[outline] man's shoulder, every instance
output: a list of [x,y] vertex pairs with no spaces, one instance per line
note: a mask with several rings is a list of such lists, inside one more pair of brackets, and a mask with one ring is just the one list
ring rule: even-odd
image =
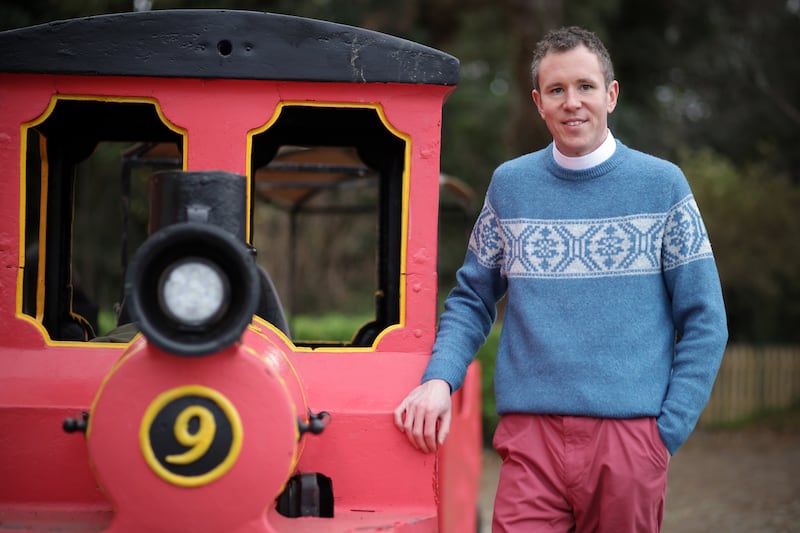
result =
[[494,174],[511,173],[522,171],[529,172],[533,169],[538,168],[543,168],[543,164],[548,160],[548,156],[552,160],[552,149],[550,145],[537,151],[530,152],[507,160],[498,165]]
[[662,157],[632,148],[617,140],[617,154],[625,159],[629,164],[639,166],[656,171],[658,171],[682,174],[680,168],[674,163]]

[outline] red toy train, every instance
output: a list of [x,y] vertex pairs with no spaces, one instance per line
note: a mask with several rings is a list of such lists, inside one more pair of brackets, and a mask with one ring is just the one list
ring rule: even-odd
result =
[[[98,16],[0,32],[0,305],[0,530],[154,532],[232,532],[351,531],[454,532],[475,531],[481,444],[479,375],[475,367],[454,399],[454,422],[447,444],[434,456],[416,452],[393,426],[392,410],[418,380],[430,354],[436,323],[436,262],[442,103],[458,81],[458,61],[449,55],[409,41],[353,27],[283,15],[238,11],[170,10]],[[254,210],[261,185],[294,193],[309,185],[300,177],[275,179],[276,161],[291,151],[357,154],[374,180],[377,231],[374,317],[347,342],[313,343],[293,338],[272,280],[255,259]],[[93,215],[92,205],[78,205],[76,169],[105,141],[130,145],[125,154],[167,151],[178,165],[153,172],[149,179],[149,235],[125,266],[125,297],[118,330],[99,339],[78,305],[74,258],[80,240],[74,220]],[[101,200],[128,205],[129,183],[118,198]]]

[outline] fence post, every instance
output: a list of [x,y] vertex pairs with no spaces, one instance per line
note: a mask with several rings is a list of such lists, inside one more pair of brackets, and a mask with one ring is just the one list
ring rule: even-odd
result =
[[734,344],[727,347],[710,399],[702,415],[698,425],[702,427],[742,421],[767,410],[787,408],[800,401],[800,346],[770,346],[758,347]]

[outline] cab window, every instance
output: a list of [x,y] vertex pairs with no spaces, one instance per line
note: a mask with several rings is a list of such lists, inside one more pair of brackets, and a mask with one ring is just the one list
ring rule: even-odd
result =
[[25,256],[22,290],[22,312],[40,322],[53,341],[86,341],[114,327],[121,298],[126,258],[146,236],[147,176],[145,172],[133,171],[123,180],[124,170],[120,165],[124,151],[135,143],[163,143],[182,146],[182,136],[162,122],[153,103],[143,102],[112,102],[100,100],[59,98],[48,116],[27,126],[25,134],[25,167],[23,181],[25,191],[24,238]]
[[[260,260],[271,274],[286,307],[294,342],[300,346],[370,346],[383,329],[400,322],[400,285],[404,166],[406,141],[388,129],[375,108],[284,105],[272,126],[253,136],[252,171],[255,193],[253,242]],[[333,326],[324,331],[314,329],[321,322]]]

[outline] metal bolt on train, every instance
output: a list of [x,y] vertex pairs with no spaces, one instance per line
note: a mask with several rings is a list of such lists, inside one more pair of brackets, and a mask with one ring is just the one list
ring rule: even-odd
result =
[[[166,10],[86,17],[0,32],[0,426],[0,530],[224,533],[392,531],[408,533],[475,531],[481,446],[479,369],[471,367],[465,386],[454,395],[454,418],[449,440],[435,455],[416,452],[393,424],[392,410],[419,379],[430,355],[437,320],[437,254],[442,107],[458,82],[459,64],[454,57],[420,44],[360,28],[278,14],[216,10]],[[302,198],[309,189],[350,183],[354,175],[369,180],[374,191],[375,265],[371,318],[348,341],[307,342],[293,336],[283,295],[257,257],[272,253],[270,237],[256,235],[256,211],[264,198]],[[94,237],[78,226],[105,204],[118,204],[124,220],[145,216],[147,232],[139,245],[123,230],[113,244],[122,254],[116,328],[99,335],[80,302],[77,259],[81,243]],[[109,193],[86,199],[81,190],[88,160],[106,143],[124,147],[117,171],[91,177]],[[131,174],[147,168],[146,213],[133,210]],[[324,247],[311,243],[296,259],[312,257]],[[91,220],[87,225],[100,233],[111,220]],[[355,159],[363,171],[349,172]]]

